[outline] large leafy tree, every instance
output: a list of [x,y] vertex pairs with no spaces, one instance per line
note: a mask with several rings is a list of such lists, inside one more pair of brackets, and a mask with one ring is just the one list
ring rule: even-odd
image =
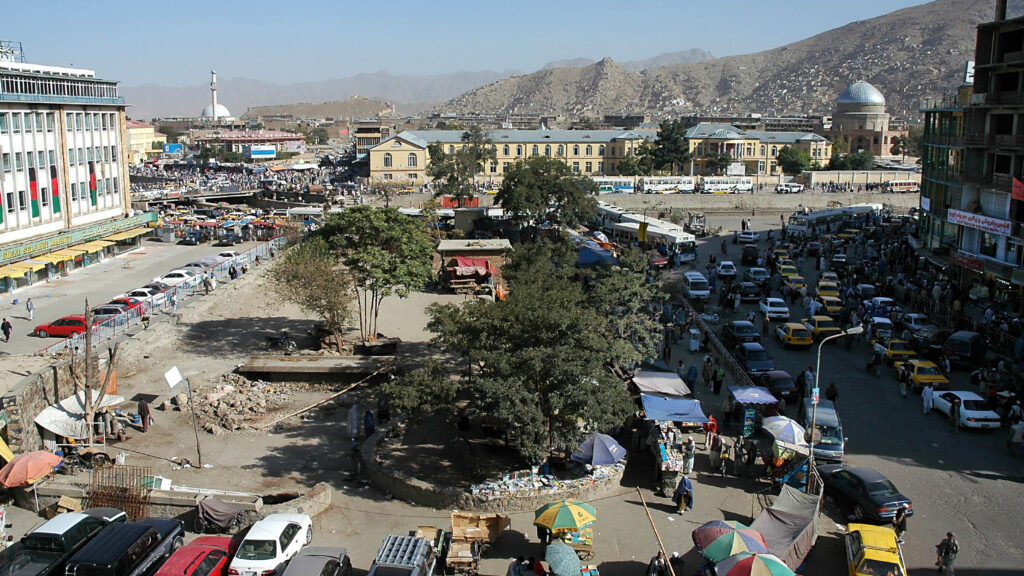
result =
[[726,153],[717,153],[709,155],[706,159],[705,164],[708,171],[713,174],[721,174],[733,161],[730,155]]
[[425,173],[432,178],[436,185],[436,195],[453,195],[461,205],[468,199],[473,197],[476,189],[475,176],[484,170],[485,162],[496,160],[496,153],[488,133],[478,126],[474,126],[462,134],[461,139],[464,144],[451,152],[445,152],[444,147],[440,142],[428,145],[430,161]]
[[890,149],[890,154],[902,156],[902,162],[905,162],[906,156],[908,149],[908,143],[903,137],[895,136],[890,141],[891,144]]
[[340,335],[352,312],[352,305],[355,299],[353,278],[350,270],[342,268],[338,253],[331,249],[326,240],[317,236],[309,239],[290,249],[280,258],[275,261],[270,272],[271,285],[283,298],[296,304],[303,310],[317,315],[338,342],[342,341]]
[[653,166],[659,170],[668,170],[673,174],[678,174],[684,166],[688,165],[692,157],[686,135],[686,125],[682,119],[661,122],[659,132],[653,147]]
[[597,203],[594,196],[597,192],[597,185],[588,177],[574,174],[564,161],[539,155],[514,162],[506,174],[499,188],[495,200],[517,224],[549,222],[554,225],[576,226],[596,215]]
[[813,160],[811,156],[805,152],[800,151],[799,149],[791,146],[783,146],[779,151],[777,157],[777,162],[785,174],[790,175],[797,175],[808,169],[812,164]]
[[871,170],[874,166],[875,158],[872,153],[865,151],[846,154],[834,154],[830,160],[829,165],[829,170]]
[[654,174],[654,147],[650,142],[644,141],[638,147],[635,153],[630,153],[618,163],[617,170],[618,174],[625,176],[648,176]]
[[432,278],[432,262],[433,244],[425,228],[420,223],[392,208],[377,209],[366,205],[351,207],[338,214],[331,213],[319,232],[340,255],[342,264],[354,274],[353,289],[357,298],[361,336],[365,340],[376,338],[378,317],[382,301],[389,296],[407,297],[411,291],[422,289]]

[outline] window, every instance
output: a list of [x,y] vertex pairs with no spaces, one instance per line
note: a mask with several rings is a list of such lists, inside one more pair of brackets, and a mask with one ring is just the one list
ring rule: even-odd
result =
[[13,113],[11,117],[12,121],[11,124],[13,133],[17,134],[21,132],[22,113]]
[[74,130],[75,115],[72,113],[66,113],[66,127],[69,132]]
[[27,195],[25,190],[18,190],[18,210],[25,210],[28,204],[27,199]]
[[37,151],[37,165],[41,168],[47,166],[46,160],[46,156],[44,151]]
[[585,172],[589,174],[590,172],[591,174],[592,170],[593,163],[589,161],[585,163]]
[[210,552],[197,567],[192,576],[212,576],[214,570],[225,555],[223,552],[214,550]]
[[981,239],[979,249],[980,254],[993,258],[997,256],[999,241],[999,236],[997,235],[986,232],[981,232]]
[[386,180],[392,180],[392,174],[388,173],[384,173],[386,174],[383,174],[383,179]]
[[502,165],[502,173],[507,173],[511,164],[508,162],[503,162]]
[[35,166],[35,155],[31,151],[26,153],[26,163],[27,167],[31,168]]
[[94,161],[95,158],[94,149],[93,147],[87,147],[86,150],[87,155],[87,159],[89,162]]
[[503,156],[508,156],[510,152],[510,148],[507,144],[503,146],[503,153],[502,151]]
[[79,164],[86,164],[86,160],[85,149],[81,147],[79,148],[78,149],[78,158]]
[[557,156],[560,157],[564,156],[564,149],[563,145],[558,145],[557,150]]
[[41,205],[45,207],[49,206],[50,198],[46,187],[40,187],[39,190]]
[[75,149],[73,148],[69,148],[68,151],[68,161],[70,165],[72,165],[76,164],[76,156]]
[[586,144],[585,151],[586,156],[592,156],[592,153],[593,149],[591,145],[587,145]]
[[78,199],[78,185],[75,183],[71,183],[71,200],[73,201],[77,201]]
[[579,173],[580,167],[580,166],[579,162],[574,162],[573,161],[572,166],[573,173]]
[[772,157],[776,157],[777,155],[777,148],[776,146],[772,146],[771,149],[771,155]]
[[605,147],[604,145],[600,145],[598,149],[598,154],[602,156],[605,154]]
[[545,156],[551,157],[551,152],[552,150],[550,145],[545,145],[544,152]]
[[107,114],[102,114],[100,115],[102,122],[102,129],[107,131],[108,127],[108,121]]
[[539,153],[539,146],[537,145],[533,145],[532,148],[532,155],[538,155]]
[[604,165],[603,161],[599,161],[597,164],[597,170],[598,172],[603,174],[604,172]]
[[105,185],[105,190],[107,195],[112,195],[113,193],[113,187],[111,183],[111,179],[109,177],[105,179],[106,187]]
[[45,119],[45,114],[41,112],[37,113],[35,118],[36,124],[35,129],[37,132],[41,132],[45,131],[46,122]]
[[9,130],[9,118],[8,114],[4,113],[0,113],[0,134],[6,134]]
[[53,150],[49,150],[47,154],[48,154],[48,164],[52,166],[55,165],[55,153]]
[[573,155],[575,156],[579,156],[580,152],[580,149],[579,145],[574,145],[573,148]]
[[407,164],[409,168],[414,168],[418,166],[418,161],[417,156],[413,153],[409,153],[407,159]]
[[111,149],[108,147],[103,147],[104,157],[104,161],[106,162],[110,162],[111,158]]
[[15,170],[19,172],[23,171],[24,167],[24,158],[22,153],[14,153],[15,161]]
[[388,168],[392,167],[393,162],[392,161],[392,157],[391,153],[385,153],[384,155],[383,162],[383,167]]
[[83,113],[76,114],[77,118],[76,123],[76,128],[79,132],[84,130],[85,119],[84,121],[85,114]]
[[116,145],[113,145],[110,147],[111,153],[112,160],[116,162],[118,159],[117,153],[117,149]]
[[492,174],[496,174],[498,165],[497,162],[490,162],[489,171]]
[[8,213],[12,213],[16,211],[15,201],[15,197],[13,192],[7,192],[6,195],[6,205]]
[[517,145],[516,148],[516,156],[520,158],[523,154],[523,146],[521,145]]
[[448,153],[450,154],[454,154],[455,152],[455,148],[453,145],[449,145],[449,149]]
[[760,145],[760,151],[759,155],[763,158],[766,154],[766,146],[762,145],[761,147]]
[[117,176],[113,176],[113,192],[114,194],[119,196],[120,194],[119,184]]
[[3,171],[6,173],[10,173],[12,168],[11,167],[11,153],[3,153],[2,156]]
[[408,173],[407,176],[408,179],[414,181],[417,179],[417,174],[415,173]]

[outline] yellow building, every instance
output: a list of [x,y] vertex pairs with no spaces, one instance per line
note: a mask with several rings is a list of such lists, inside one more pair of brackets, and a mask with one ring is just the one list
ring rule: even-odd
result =
[[728,125],[702,123],[687,130],[686,137],[692,157],[692,174],[710,174],[707,163],[710,157],[721,154],[728,154],[732,161],[745,164],[746,174],[777,175],[782,173],[777,161],[779,152],[783,147],[789,146],[808,154],[813,161],[824,166],[829,160],[832,154],[832,143],[820,135],[808,132],[777,132],[747,131]]
[[[634,153],[642,142],[656,138],[656,131],[588,130],[496,130],[488,132],[496,158],[485,166],[479,180],[488,184],[498,184],[515,161],[538,155],[544,155],[561,159],[576,173],[590,176],[615,175],[618,163],[625,157]],[[428,146],[439,142],[447,153],[453,153],[464,145],[462,130],[439,130],[435,131],[405,131],[368,149],[370,181],[393,181],[402,185],[419,186],[428,180],[425,173],[429,160]]]
[[157,155],[162,152],[163,145],[167,142],[166,135],[156,132],[154,125],[148,123],[136,121],[127,121],[127,131],[129,142],[128,151],[130,164],[139,164],[145,162],[149,157]]

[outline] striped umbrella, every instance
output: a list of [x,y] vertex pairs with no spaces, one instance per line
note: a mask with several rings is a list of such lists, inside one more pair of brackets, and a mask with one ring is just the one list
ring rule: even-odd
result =
[[716,576],[795,576],[794,571],[789,568],[776,556],[769,554],[762,554],[740,553],[715,564]]
[[567,499],[545,505],[536,511],[534,524],[545,527],[554,532],[559,531],[574,531],[589,525],[596,521],[596,512],[594,508],[584,503],[574,500]]
[[715,520],[704,524],[693,531],[692,537],[698,551],[707,559],[713,562],[718,562],[742,552],[748,552],[764,554],[768,553],[768,546],[762,534],[738,522]]

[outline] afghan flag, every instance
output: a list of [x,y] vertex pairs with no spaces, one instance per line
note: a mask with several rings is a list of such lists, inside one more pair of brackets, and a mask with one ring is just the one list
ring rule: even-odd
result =
[[1024,201],[1024,185],[1021,181],[1014,177],[1012,181],[1012,185],[1011,196],[1013,200]]
[[3,188],[3,178],[0,178],[0,224],[4,223],[3,222],[5,211],[3,204],[4,197]]
[[59,185],[57,171],[57,167],[54,165],[50,165],[50,176],[52,199],[52,209],[53,213],[61,213],[60,198]]
[[31,217],[35,218],[39,217],[39,208],[38,185],[36,175],[36,168],[30,166],[28,169],[30,192],[30,197]]
[[97,188],[96,175],[95,171],[96,167],[94,161],[90,161],[88,165],[89,167],[89,185],[91,205],[93,206],[97,206]]

